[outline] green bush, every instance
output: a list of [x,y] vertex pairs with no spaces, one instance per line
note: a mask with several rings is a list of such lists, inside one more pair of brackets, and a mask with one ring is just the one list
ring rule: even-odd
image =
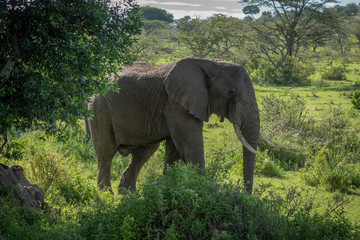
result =
[[309,161],[306,167],[303,172],[303,177],[308,184],[314,186],[321,184],[325,185],[329,191],[334,191],[338,190],[342,192],[348,192],[352,190],[360,187],[360,166],[357,164],[351,164],[343,161],[342,156],[336,155],[334,150],[324,147],[322,147],[318,150],[314,152],[315,156],[313,161]]
[[[322,119],[318,120],[308,114],[304,101],[300,98],[296,96],[291,96],[287,99],[270,95],[262,98],[262,108],[261,115],[263,122],[266,122],[266,130],[270,131],[270,135],[276,135],[278,139],[282,139],[277,142],[278,147],[273,149],[268,149],[268,155],[277,165],[286,170],[296,170],[305,167],[303,177],[308,184],[313,186],[320,185],[324,185],[329,191],[333,191],[337,190],[345,192],[360,188],[359,183],[360,153],[358,150],[360,147],[360,141],[358,137],[360,130],[359,126],[352,125],[348,118],[347,120],[345,111],[341,105],[332,107],[328,116]],[[260,149],[264,149],[260,144]]]
[[352,102],[354,108],[360,110],[360,91],[355,91],[357,92],[354,92],[351,102]]
[[258,155],[256,159],[255,174],[260,175],[267,177],[276,177],[281,178],[283,173],[283,170],[269,157],[268,152],[263,152],[259,157]]
[[261,145],[260,144],[260,149],[264,151],[266,150],[267,152],[267,156],[271,159],[282,169],[288,171],[295,171],[304,167],[307,160],[307,157],[303,152],[293,148],[293,144],[289,144],[285,142],[279,141],[276,144],[277,148],[268,148],[267,146]]
[[346,68],[343,66],[338,66],[336,67],[332,67],[327,70],[321,74],[321,79],[328,80],[346,80]]
[[308,111],[306,108],[305,101],[298,96],[291,95],[290,98],[283,98],[270,94],[270,95],[262,97],[262,101],[261,116],[262,122],[266,123],[267,128],[271,128],[273,132],[294,135],[296,133],[301,133],[308,125],[308,117],[307,119]]
[[259,84],[282,85],[307,85],[311,83],[309,77],[313,74],[315,70],[312,64],[306,62],[302,62],[291,58],[289,58],[282,65],[281,58],[277,58],[277,60],[274,64],[269,61],[257,58],[253,58],[245,65],[250,72],[250,76],[253,82]]
[[278,197],[261,199],[247,194],[238,187],[228,184],[221,184],[202,174],[198,174],[198,170],[189,165],[182,166],[178,165],[168,169],[168,173],[163,177],[156,179],[148,178],[142,190],[136,193],[125,194],[119,205],[103,205],[91,213],[84,214],[80,222],[80,237],[86,239],[234,239],[322,239],[351,238],[352,227],[343,217],[340,212],[335,221],[327,215],[317,215],[311,216],[313,205],[310,200],[302,201],[294,191],[290,192],[283,198]]

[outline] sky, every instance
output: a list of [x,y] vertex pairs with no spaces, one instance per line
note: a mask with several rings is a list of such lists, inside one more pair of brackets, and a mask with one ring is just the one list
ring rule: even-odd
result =
[[[245,16],[242,12],[243,5],[236,0],[177,0],[173,1],[169,0],[138,0],[138,4],[142,6],[151,6],[160,8],[164,9],[173,14],[174,18],[177,19],[181,18],[187,15],[193,17],[198,16],[201,18],[206,18],[219,13],[243,19]],[[336,3],[340,5],[345,5],[349,3],[354,3],[359,4],[360,0],[343,0]]]

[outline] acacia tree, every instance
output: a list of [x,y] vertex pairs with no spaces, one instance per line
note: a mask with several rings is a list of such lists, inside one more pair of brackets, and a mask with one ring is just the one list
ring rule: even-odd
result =
[[186,16],[178,21],[178,25],[179,35],[180,42],[184,43],[191,51],[194,56],[201,57],[205,57],[209,55],[212,50],[214,44],[215,44],[211,31],[208,27],[207,20],[203,20],[199,18],[192,19]]
[[234,60],[235,50],[239,48],[243,45],[243,36],[244,28],[241,20],[231,17],[227,17],[221,14],[216,14],[204,20],[198,18],[192,19],[189,17],[184,17],[178,21],[179,37],[182,42],[190,49],[195,56],[202,57],[222,58],[228,60]]
[[134,40],[131,36],[138,33],[141,26],[140,20],[136,13],[136,2],[132,0],[123,0],[115,5],[109,0],[94,0],[90,1],[82,0],[29,0],[25,1],[13,0],[0,1],[0,132],[6,140],[6,134],[11,128],[22,127],[27,127],[37,122],[52,127],[57,120],[76,122],[79,117],[89,114],[84,106],[90,96],[96,93],[104,93],[114,86],[106,80],[107,74],[117,69],[120,65],[130,63],[132,59],[128,52]]
[[[272,63],[274,67],[280,67],[283,72],[286,70],[288,60],[297,57],[300,49],[306,46],[311,42],[320,42],[329,30],[329,23],[333,25],[337,23],[335,16],[328,14],[324,14],[323,11],[327,3],[337,2],[334,0],[243,0],[238,2],[247,5],[244,13],[249,14],[257,13],[254,9],[263,7],[270,11],[272,17],[271,21],[259,19],[253,26],[257,33],[257,48],[260,54],[266,57]],[[280,57],[280,66],[278,62]]]
[[173,16],[172,14],[163,9],[162,9],[155,7],[145,6],[139,8],[139,14],[143,20],[157,20],[166,22],[171,23],[174,21]]

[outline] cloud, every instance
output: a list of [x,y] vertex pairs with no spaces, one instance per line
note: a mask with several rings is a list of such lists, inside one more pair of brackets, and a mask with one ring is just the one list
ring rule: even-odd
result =
[[243,6],[235,0],[200,0],[196,1],[190,0],[178,0],[174,2],[167,0],[140,0],[137,2],[141,5],[147,5],[162,8],[173,14],[175,18],[180,18],[186,15],[194,16],[195,15],[205,18],[213,15],[219,13],[236,17],[244,18],[242,11]]
[[193,7],[200,7],[204,5],[202,4],[194,4],[190,3],[178,2],[158,2],[157,4],[161,5],[176,6],[181,6],[188,7],[186,6]]

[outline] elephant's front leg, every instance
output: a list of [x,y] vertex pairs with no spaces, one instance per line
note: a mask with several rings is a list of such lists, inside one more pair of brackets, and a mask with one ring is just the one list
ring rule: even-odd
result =
[[186,112],[180,106],[170,110],[167,116],[167,122],[172,139],[176,147],[180,154],[180,158],[186,163],[191,163],[196,166],[200,167],[201,169],[205,168],[204,153],[203,138],[202,131],[203,125],[203,121],[197,119]]
[[142,167],[145,163],[154,153],[158,148],[160,144],[153,144],[155,145],[145,146],[140,146],[135,149],[132,150],[132,157],[130,162],[122,174],[118,188],[120,194],[121,190],[125,188],[125,189],[136,190],[136,181],[139,173]]

